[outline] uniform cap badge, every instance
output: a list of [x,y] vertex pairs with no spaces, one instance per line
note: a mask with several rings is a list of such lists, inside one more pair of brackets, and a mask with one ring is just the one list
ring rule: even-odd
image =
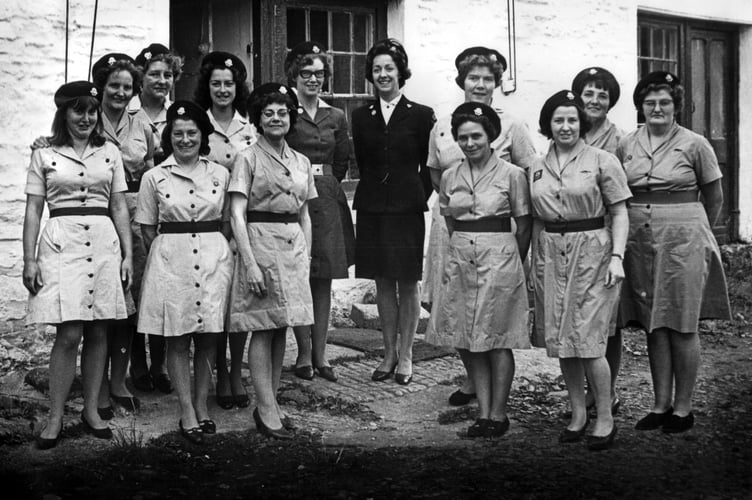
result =
[[573,93],[572,92],[568,92],[566,97],[570,100],[574,100],[575,97]]
[[96,88],[91,88],[90,93],[90,94],[92,97],[96,97],[98,94],[98,92]]
[[476,107],[474,110],[474,114],[477,116],[482,116],[483,112],[481,108],[480,107]]
[[176,113],[181,116],[185,114],[185,108],[181,106],[177,109]]
[[148,51],[144,53],[144,59],[148,61],[149,60],[152,58],[152,53]]
[[115,64],[116,60],[114,57],[110,57],[107,62],[109,66],[113,66],[111,65]]
[[229,68],[233,66],[233,63],[231,59],[229,58],[224,61],[225,66]]

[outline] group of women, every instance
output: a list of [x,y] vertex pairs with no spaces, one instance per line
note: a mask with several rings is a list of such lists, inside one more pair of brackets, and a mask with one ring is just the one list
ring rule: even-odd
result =
[[[378,99],[352,112],[352,151],[345,114],[319,98],[332,71],[331,58],[323,44],[307,41],[292,48],[284,61],[288,85],[269,82],[249,92],[244,62],[232,54],[212,51],[203,58],[194,101],[167,101],[181,61],[164,46],[152,43],[134,60],[124,54],[106,54],[94,66],[92,82],[68,82],[57,91],[52,136],[35,141],[27,183],[23,280],[30,293],[28,321],[58,326],[50,363],[51,414],[36,443],[40,449],[55,447],[61,432],[64,404],[75,373],[77,348],[83,337],[84,428],[99,438],[111,438],[112,402],[136,412],[140,404],[124,383],[129,359],[135,388],[178,393],[180,434],[195,444],[216,431],[207,403],[216,366],[216,403],[225,410],[251,404],[240,377],[248,331],[252,332],[248,354],[256,405],[252,415],[260,433],[289,440],[295,427],[277,402],[287,327],[293,327],[298,345],[295,376],[338,380],[325,355],[332,279],[344,278],[354,262],[356,277],[375,280],[385,350],[371,380],[409,384],[413,377],[412,348],[422,300],[432,309],[426,341],[456,348],[468,373],[467,382],[449,397],[452,406],[478,399],[479,417],[467,430],[468,437],[498,437],[508,431],[507,403],[515,370],[513,350],[543,345],[559,361],[571,402],[571,420],[558,437],[563,444],[586,439],[589,449],[610,448],[616,433],[613,417],[620,405],[615,389],[621,350],[621,326],[637,324],[646,330],[655,392],[655,406],[635,427],[679,433],[692,427],[691,397],[699,363],[698,319],[730,315],[723,271],[711,227],[721,208],[720,170],[708,141],[675,123],[684,92],[676,75],[654,71],[638,82],[633,103],[645,115],[645,126],[625,137],[605,117],[620,95],[617,79],[604,68],[586,68],[575,77],[571,89],[555,93],[542,105],[539,131],[551,140],[547,155],[538,158],[525,125],[491,103],[507,63],[493,48],[470,47],[454,61],[465,102],[437,123],[431,109],[406,98],[401,89],[411,74],[405,49],[394,39],[378,41],[366,56],[366,77],[373,85]],[[361,177],[355,195],[357,238],[341,183],[354,151]],[[422,297],[424,214],[433,189],[440,193],[433,218]],[[532,337],[528,329],[528,288],[535,292],[535,319]],[[148,334],[152,368],[147,368],[143,337]],[[45,199],[51,216],[39,237]],[[591,408],[597,413],[592,432],[586,436]],[[195,389],[191,391],[190,358],[192,340]]]

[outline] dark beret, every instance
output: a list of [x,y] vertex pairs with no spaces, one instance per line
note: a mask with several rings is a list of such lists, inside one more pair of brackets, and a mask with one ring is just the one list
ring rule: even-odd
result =
[[487,118],[493,125],[497,133],[495,137],[489,137],[489,142],[491,142],[499,136],[501,132],[501,121],[496,111],[486,104],[471,102],[467,102],[460,105],[453,111],[452,116],[453,118],[460,115],[483,116]]
[[468,57],[473,55],[484,56],[495,62],[500,62],[504,72],[507,68],[507,61],[501,53],[493,49],[481,46],[474,46],[476,47],[471,47],[464,50],[455,58],[455,67],[459,71],[461,62]]
[[169,48],[161,44],[157,43],[153,43],[141,50],[135,59],[136,66],[145,67],[152,58],[156,56],[170,53]]
[[135,61],[131,57],[126,54],[122,53],[113,53],[115,52],[106,54],[98,59],[93,65],[92,70],[92,77],[101,71],[110,67],[114,65],[117,61],[121,60],[125,60],[135,65]]
[[240,80],[244,81],[247,77],[247,70],[243,62],[236,55],[226,52],[219,51],[209,52],[202,60],[201,65],[202,66],[209,64],[215,68],[224,68],[229,69],[234,68],[239,72]]
[[70,101],[82,97],[94,97],[101,101],[101,96],[93,83],[86,81],[74,81],[62,85],[56,92],[54,96],[54,101],[57,107],[59,108]]
[[584,113],[584,103],[579,95],[570,90],[561,90],[550,97],[546,100],[541,110],[539,118],[539,125],[542,131],[547,129],[554,111],[561,105],[574,106]]
[[315,54],[326,53],[327,49],[323,44],[312,41],[304,41],[292,47],[285,58],[284,67],[286,71],[294,60],[300,55]]
[[171,104],[166,113],[166,118],[168,122],[172,122],[178,119],[191,119],[196,123],[203,135],[208,136],[215,131],[206,112],[193,102],[185,100],[178,100]]
[[572,81],[572,89],[574,93],[581,96],[583,90],[586,83],[595,79],[602,81],[607,88],[610,100],[609,109],[613,108],[620,96],[620,87],[614,75],[609,71],[601,67],[589,67],[579,72]]
[[293,103],[293,108],[298,109],[298,100],[296,95],[292,88],[286,85],[278,83],[270,82],[259,86],[253,89],[248,102],[251,103],[266,96],[274,93],[278,93],[289,96]]
[[676,85],[680,85],[680,81],[678,77],[670,72],[662,71],[654,71],[643,77],[636,85],[633,95],[633,102],[638,109],[640,105],[639,100],[639,95],[641,91],[651,84],[667,84],[673,89]]

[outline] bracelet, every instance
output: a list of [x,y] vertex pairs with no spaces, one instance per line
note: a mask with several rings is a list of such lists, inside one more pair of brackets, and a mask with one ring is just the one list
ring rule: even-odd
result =
[[623,256],[619,254],[615,253],[610,254],[612,255],[610,256],[619,258],[619,260],[623,261]]

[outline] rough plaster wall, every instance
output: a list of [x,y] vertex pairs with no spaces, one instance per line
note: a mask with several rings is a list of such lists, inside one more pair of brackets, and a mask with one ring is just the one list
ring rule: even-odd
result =
[[739,150],[739,185],[740,237],[746,241],[752,241],[752,188],[752,106],[748,103],[752,103],[752,27],[746,27],[740,31],[739,42],[739,71],[740,75],[739,88],[739,132],[738,136]]
[[[0,332],[15,328],[23,318],[26,299],[26,292],[21,282],[22,256],[21,236],[25,196],[23,192],[30,154],[28,146],[37,135],[48,134],[54,113],[53,93],[64,82],[65,60],[65,2],[60,0],[3,0],[0,4],[0,93],[3,97],[0,107],[0,215]],[[165,0],[130,0],[126,2],[106,0],[100,2],[94,48],[94,59],[107,52],[118,50],[135,56],[142,47],[153,41],[169,43],[169,2]],[[69,80],[87,79],[94,0],[72,0],[69,21]]]

